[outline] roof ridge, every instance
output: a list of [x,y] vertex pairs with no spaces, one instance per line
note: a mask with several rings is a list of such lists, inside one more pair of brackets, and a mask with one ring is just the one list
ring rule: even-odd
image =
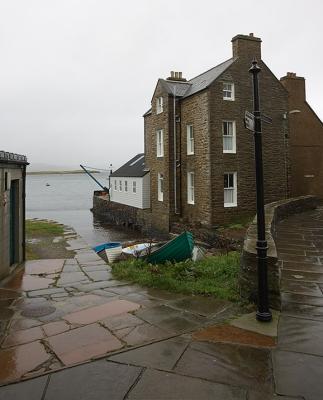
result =
[[198,78],[199,77],[216,68],[217,68],[222,65],[229,61],[234,60],[234,57],[232,57],[228,59],[219,64],[218,64],[215,66],[207,70],[192,78],[187,82],[189,83],[194,79]]

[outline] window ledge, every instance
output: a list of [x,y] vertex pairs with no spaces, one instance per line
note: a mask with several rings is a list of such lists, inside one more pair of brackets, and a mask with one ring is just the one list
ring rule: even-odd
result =
[[187,153],[187,155],[194,155],[196,153],[193,152],[189,152],[191,153]]
[[236,150],[223,150],[223,153],[226,154],[236,154]]
[[195,205],[195,202],[192,202],[188,201],[187,204],[191,205]]
[[235,99],[233,98],[223,97],[223,100],[230,101],[235,101]]
[[224,203],[224,208],[226,208],[237,207],[237,203]]

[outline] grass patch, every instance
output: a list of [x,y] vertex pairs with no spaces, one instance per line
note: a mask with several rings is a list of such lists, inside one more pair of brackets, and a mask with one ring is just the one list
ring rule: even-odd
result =
[[57,224],[53,222],[46,221],[30,220],[26,220],[26,235],[34,237],[35,236],[49,236],[53,235],[58,236],[63,235],[64,231],[64,229],[62,225]]
[[237,252],[230,252],[226,255],[222,255],[209,257],[197,262],[189,260],[177,263],[168,263],[161,265],[153,265],[140,260],[133,259],[113,264],[112,268],[114,276],[118,279],[122,279],[145,286],[188,294],[195,294],[211,296],[236,302],[239,298],[238,287],[238,281],[240,262],[240,254]]

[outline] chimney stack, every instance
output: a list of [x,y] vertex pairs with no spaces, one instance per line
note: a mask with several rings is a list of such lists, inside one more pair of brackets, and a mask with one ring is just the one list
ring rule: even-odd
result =
[[289,92],[289,96],[290,102],[293,108],[297,107],[298,103],[299,104],[305,103],[306,99],[305,79],[306,78],[297,76],[296,73],[291,72],[287,72],[286,76],[282,77],[280,80],[282,84],[287,90]]
[[251,62],[255,57],[258,62],[261,58],[261,42],[262,42],[260,38],[254,36],[254,33],[250,33],[249,35],[245,35],[239,34],[232,38],[232,43],[233,57],[247,58]]
[[167,78],[167,80],[178,81],[186,82],[187,81],[186,79],[182,77],[182,72],[176,71],[171,71],[170,73],[170,77]]

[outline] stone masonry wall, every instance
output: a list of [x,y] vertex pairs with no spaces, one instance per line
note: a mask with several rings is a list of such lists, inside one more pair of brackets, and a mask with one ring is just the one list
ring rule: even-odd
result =
[[[315,208],[318,204],[318,199],[313,196],[305,196],[301,197],[278,201],[267,205],[265,209],[266,221],[266,237],[268,245],[267,256],[268,254],[267,264],[270,308],[280,310],[281,306],[280,285],[280,280],[281,274],[279,261],[277,257],[277,252],[275,242],[275,235],[276,225],[283,219],[291,215]],[[243,251],[241,259],[240,282],[240,294],[242,298],[252,302],[257,302],[258,285],[257,280],[257,253],[256,249],[257,233],[257,222],[255,217],[247,232],[244,243]]]
[[[212,199],[212,218],[213,224],[227,223],[243,215],[252,215],[255,211],[256,198],[255,183],[254,138],[252,133],[243,126],[243,117],[246,110],[253,111],[251,74],[248,72],[253,58],[251,54],[247,54],[238,58],[231,66],[210,88],[209,92],[210,114],[210,144]],[[263,124],[263,156],[265,191],[265,202],[268,203],[288,197],[287,177],[288,173],[288,142],[285,137],[288,127],[282,117],[288,106],[287,92],[263,62],[259,62],[262,71],[259,75],[260,85],[261,111],[272,118],[272,125]],[[224,172],[237,172],[237,207],[224,208],[223,177]],[[236,120],[236,154],[223,154],[222,125],[222,120]],[[223,82],[235,82],[235,100],[230,102],[222,99]]]

